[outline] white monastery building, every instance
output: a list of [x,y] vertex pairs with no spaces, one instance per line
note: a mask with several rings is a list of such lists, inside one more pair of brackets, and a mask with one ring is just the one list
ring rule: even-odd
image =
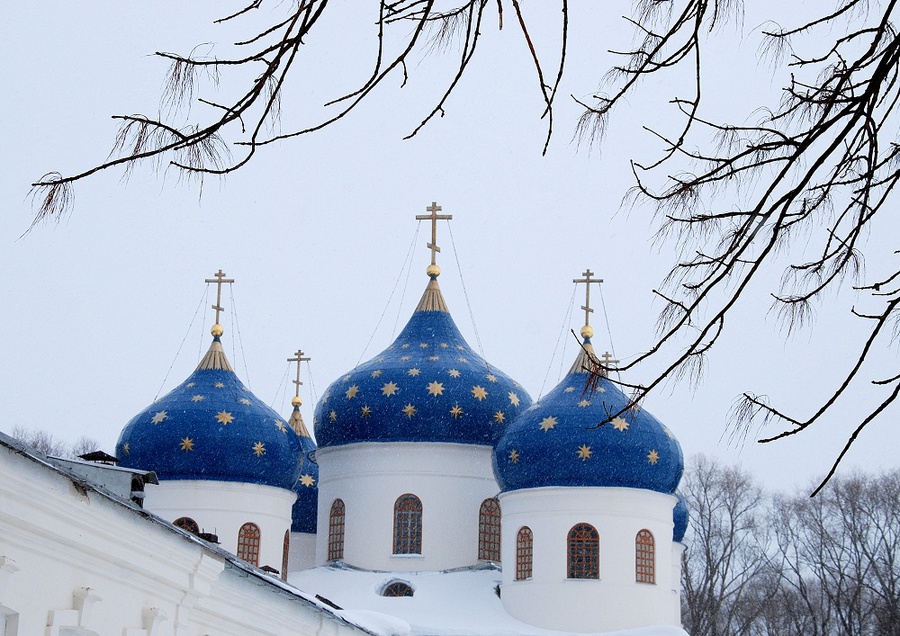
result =
[[245,387],[224,355],[220,320],[222,284],[234,282],[220,271],[210,280],[218,289],[211,346],[191,376],[124,425],[113,457],[104,462],[50,459],[0,434],[0,636],[214,636],[230,634],[511,634],[618,633],[645,636],[684,636],[680,619],[680,568],[688,511],[677,490],[684,466],[681,448],[668,428],[630,401],[604,371],[615,360],[594,354],[590,316],[591,270],[575,281],[587,289],[581,350],[561,383],[535,403],[519,383],[474,352],[456,327],[438,284],[436,221],[450,219],[433,203],[418,219],[432,222],[431,261],[422,298],[400,335],[383,352],[333,381],[315,408],[314,441],[299,412],[300,364],[309,358],[296,351],[297,389],[290,418],[286,421]]

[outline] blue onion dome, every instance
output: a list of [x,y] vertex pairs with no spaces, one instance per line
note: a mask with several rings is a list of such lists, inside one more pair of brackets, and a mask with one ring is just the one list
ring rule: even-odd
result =
[[175,389],[137,414],[123,429],[116,447],[121,466],[155,471],[161,480],[209,480],[253,483],[291,489],[297,481],[299,468],[298,459],[301,447],[299,437],[283,419],[250,391],[237,377],[223,351],[220,339],[222,327],[216,323],[213,328],[214,341],[194,372]]
[[292,507],[292,519],[291,532],[315,534],[317,527],[318,486],[318,466],[313,459],[313,452],[316,448],[316,444],[312,439],[303,421],[299,408],[302,402],[298,396],[292,399],[293,410],[288,423],[297,434],[300,442],[299,476],[293,488],[298,497]]
[[[495,474],[503,491],[550,486],[628,487],[646,489],[666,493],[674,493],[683,472],[683,455],[679,444],[670,431],[643,408],[628,408],[629,398],[605,376],[600,377],[593,391],[588,390],[588,369],[597,366],[591,343],[592,329],[587,325],[582,331],[584,344],[573,366],[559,385],[512,422],[495,449],[494,460]],[[616,413],[611,421],[603,422]]]
[[688,528],[689,516],[689,511],[685,497],[681,491],[677,491],[676,494],[678,501],[673,511],[673,542],[682,542]]
[[432,264],[428,269],[430,280],[413,315],[393,344],[373,359],[355,368],[330,385],[317,406],[314,421],[316,437],[321,448],[361,442],[414,441],[494,445],[510,421],[531,405],[531,398],[520,385],[480,357],[463,338],[450,315],[437,283],[438,267]]

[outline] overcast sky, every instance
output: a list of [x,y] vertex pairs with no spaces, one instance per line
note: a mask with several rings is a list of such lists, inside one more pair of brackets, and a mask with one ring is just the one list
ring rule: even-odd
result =
[[[440,117],[409,142],[401,139],[422,119],[451,74],[454,52],[416,57],[405,89],[399,76],[388,81],[359,111],[324,132],[264,148],[248,167],[222,181],[207,181],[202,191],[167,172],[140,165],[126,184],[114,169],[76,185],[75,211],[58,224],[42,224],[21,239],[33,216],[28,184],[50,170],[71,174],[105,158],[117,129],[110,114],[157,113],[166,64],[149,54],[157,50],[187,53],[198,43],[227,42],[235,33],[210,24],[220,15],[214,2],[67,3],[38,0],[8,5],[0,30],[3,142],[0,158],[0,329],[3,345],[0,387],[4,432],[18,426],[47,430],[68,441],[87,434],[110,452],[122,427],[134,414],[187,377],[208,345],[212,313],[205,280],[220,268],[237,281],[225,294],[224,344],[233,365],[254,392],[283,414],[289,413],[288,357],[300,347],[313,359],[304,373],[304,418],[311,424],[314,403],[332,380],[386,347],[408,318],[426,283],[428,227],[413,220],[434,200],[455,219],[438,227],[443,293],[465,338],[536,397],[553,387],[577,353],[569,330],[582,326],[583,287],[573,298],[573,280],[588,267],[605,280],[601,297],[594,291],[596,346],[626,360],[651,346],[658,306],[652,295],[673,259],[673,245],[652,245],[653,219],[649,209],[620,210],[620,200],[631,184],[628,159],[650,159],[655,145],[641,123],[671,124],[671,85],[646,85],[616,117],[600,152],[572,142],[579,109],[568,96],[588,98],[611,61],[605,50],[628,45],[628,32],[620,17],[629,3],[574,2],[571,13],[569,56],[549,152],[540,156],[546,128],[532,64],[511,15],[500,33],[491,9],[473,66]],[[837,381],[830,364],[849,361],[858,334],[852,322],[822,314],[815,328],[786,340],[769,311],[768,289],[758,287],[746,297],[697,389],[680,383],[652,396],[644,406],[674,431],[687,455],[703,452],[744,466],[768,485],[802,486],[822,473],[837,454],[853,422],[855,395],[818,432],[762,447],[749,442],[742,448],[720,441],[728,408],[743,389],[762,393],[804,415]],[[285,92],[281,127],[285,132],[320,120],[324,102],[354,88],[370,72],[375,17],[361,12],[362,2],[344,2],[310,40],[298,67],[304,74]],[[765,10],[756,4],[741,28],[728,27],[709,48],[708,86],[729,89],[710,92],[710,108],[739,119],[750,114],[759,95],[774,95],[782,80],[756,67],[757,27]],[[895,465],[894,412],[888,412],[865,432],[848,459],[845,470]],[[537,47],[550,61],[558,42],[558,13],[547,5],[532,20]],[[651,367],[625,380],[648,381]]]

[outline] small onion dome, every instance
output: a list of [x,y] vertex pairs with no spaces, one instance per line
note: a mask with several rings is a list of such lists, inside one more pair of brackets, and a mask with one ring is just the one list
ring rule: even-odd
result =
[[685,497],[680,491],[676,491],[678,501],[673,511],[673,523],[674,521],[673,538],[673,542],[682,542],[688,527],[689,515],[689,511]]
[[436,276],[432,275],[424,294],[412,317],[394,343],[373,359],[355,368],[333,383],[326,391],[316,408],[314,424],[317,441],[322,448],[359,442],[418,441],[494,445],[510,421],[532,404],[525,390],[505,374],[488,364],[465,341],[451,318],[437,283]]
[[116,447],[121,466],[155,471],[161,480],[208,480],[253,483],[291,489],[296,482],[299,468],[298,461],[301,446],[298,436],[282,418],[245,387],[235,374],[223,351],[219,337],[215,336],[210,348],[195,370],[182,384],[135,416],[123,429]]
[[316,444],[311,438],[303,422],[299,409],[299,401],[295,397],[294,408],[289,421],[290,425],[298,434],[301,448],[299,477],[293,489],[298,496],[292,508],[292,519],[291,532],[315,534],[317,526],[318,482],[319,471],[318,466],[313,459],[313,453],[316,448]]
[[[629,403],[628,397],[605,377],[601,377],[593,392],[587,391],[588,377],[586,369],[594,358],[590,338],[585,338],[584,347],[567,375],[558,386],[512,422],[494,450],[495,474],[503,491],[549,486],[626,487],[646,489],[666,493],[674,493],[683,472],[683,456],[680,446],[668,429],[644,409],[629,409],[617,416]],[[614,414],[612,421],[600,424]]]

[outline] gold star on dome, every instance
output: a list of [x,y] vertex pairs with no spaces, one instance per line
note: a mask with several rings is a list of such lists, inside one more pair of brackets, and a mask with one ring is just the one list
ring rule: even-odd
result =
[[412,418],[416,414],[416,410],[414,406],[410,403],[404,406],[403,412],[408,418]]
[[280,432],[285,433],[287,429],[284,423],[280,420],[275,419],[274,422],[276,427]]
[[424,349],[429,347],[429,344],[427,343],[420,343],[419,347]]
[[331,422],[335,422],[337,418],[337,414],[335,410],[331,410],[329,414],[329,418]]
[[382,392],[384,396],[392,396],[396,394],[399,389],[398,385],[391,381],[383,385]]
[[220,382],[216,382],[214,385],[215,388],[224,388],[224,383]]
[[408,349],[410,346],[410,344],[408,343],[406,343],[401,346],[402,349]]
[[674,439],[674,436],[670,430],[664,425],[663,424],[663,429],[666,434],[670,439]]
[[130,454],[130,443],[126,442],[123,446],[123,452],[126,456]]
[[226,411],[220,411],[216,413],[216,418],[219,423],[226,425],[233,422],[233,415]]
[[443,384],[437,381],[433,381],[427,385],[427,390],[431,396],[436,396],[441,395],[443,391]]
[[449,368],[448,373],[451,377],[457,378],[461,376],[460,372],[456,369],[450,369]]
[[463,410],[458,404],[456,405],[450,409],[450,413],[453,418],[456,419],[461,415],[463,414]]
[[375,360],[375,361],[381,363],[379,362],[383,362],[385,359],[384,357],[380,357]]
[[449,347],[450,346],[446,343],[443,342],[439,344],[440,348],[444,348],[445,349]]
[[368,405],[364,405],[361,409],[361,417],[366,418],[370,416],[372,411],[370,407]]
[[250,405],[253,403],[247,398],[242,398],[238,401],[242,404],[245,405]]
[[457,357],[457,361],[463,363],[467,363],[468,361],[467,359],[463,357],[459,357],[458,359]]
[[347,382],[352,378],[352,374],[347,374],[341,379],[345,382]]
[[194,387],[196,383],[195,382],[191,382],[187,384],[186,385],[187,388],[192,388]]
[[311,487],[315,484],[315,479],[312,475],[306,474],[300,475],[299,482],[300,484],[306,487]]
[[181,450],[187,452],[192,451],[194,447],[194,441],[190,437],[186,437],[181,439],[180,446]]
[[477,386],[473,386],[472,391],[473,397],[480,401],[484,400],[488,395],[485,389],[481,386],[475,385]]
[[252,450],[257,457],[261,457],[266,451],[265,446],[262,442],[258,441],[253,445]]
[[401,356],[400,359],[402,361],[407,361],[411,359],[411,356],[407,355],[405,356]]
[[512,391],[508,393],[508,397],[511,405],[518,407],[520,403],[519,397],[518,397],[516,393]]
[[347,399],[352,399],[357,395],[359,391],[359,387],[357,385],[353,385],[348,388],[345,394]]
[[429,356],[428,359],[430,361],[437,361],[440,359],[439,356],[435,355],[431,356]]
[[595,390],[600,393],[605,393],[606,391],[606,389],[598,386]]
[[326,393],[323,397],[323,404],[327,404],[328,401],[330,397],[330,392],[326,392]]
[[659,453],[654,449],[655,450],[651,450],[647,457],[648,460],[651,465],[654,465],[658,462],[659,458]]
[[563,391],[566,393],[570,393],[575,391],[575,388],[573,387],[568,387]]
[[382,370],[376,370],[371,373],[371,377],[374,378],[378,377],[382,374]]
[[539,423],[539,427],[545,432],[552,429],[556,426],[558,422],[556,416],[547,416]]
[[163,411],[158,412],[152,417],[151,422],[153,425],[158,424],[162,422],[169,417],[167,411],[163,410]]
[[459,350],[465,350],[465,347],[462,345],[458,345],[455,347]]
[[505,421],[505,415],[502,411],[498,410],[499,411],[496,411],[494,415],[494,419],[496,423],[501,424]]
[[629,424],[624,418],[620,417],[616,417],[610,422],[615,429],[621,432],[625,431],[629,428]]
[[583,460],[587,460],[591,457],[593,453],[590,447],[586,445],[579,446],[577,453],[579,458]]
[[417,377],[420,373],[420,369],[418,368],[412,368],[408,370],[407,374],[412,377]]
[[192,396],[191,401],[194,402],[199,402],[204,400],[206,396],[200,395],[196,395]]
[[510,451],[509,455],[509,459],[511,463],[518,463],[520,456],[517,450],[515,449],[514,449]]
[[498,381],[497,377],[493,374],[487,374],[486,377],[487,380],[493,383],[495,383]]
[[586,407],[590,406],[591,402],[589,400],[583,399],[578,402],[578,406],[584,408],[582,407]]

